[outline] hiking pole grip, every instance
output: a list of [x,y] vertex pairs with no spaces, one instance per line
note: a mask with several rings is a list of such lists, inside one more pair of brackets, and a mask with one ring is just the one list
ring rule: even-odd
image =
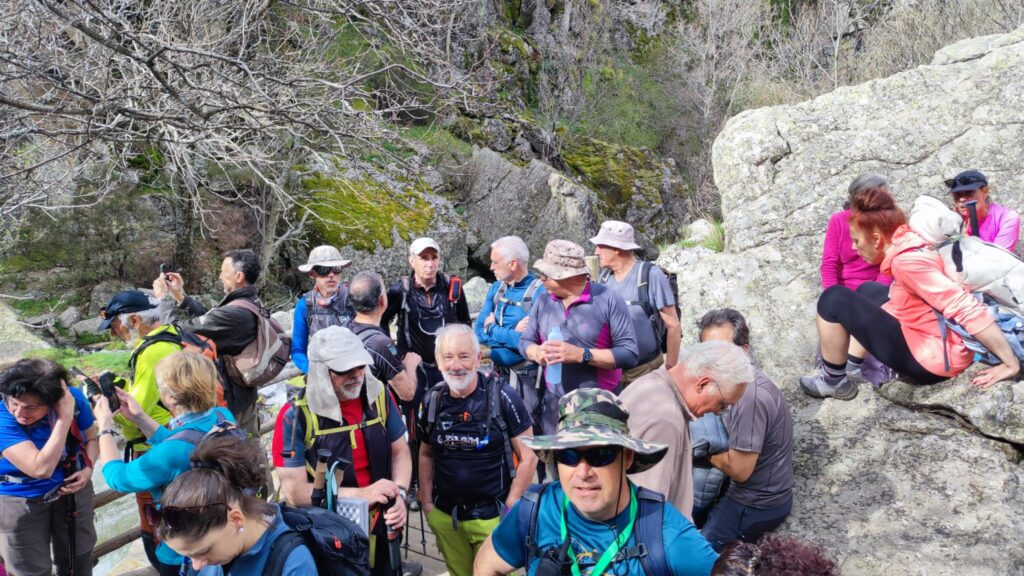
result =
[[314,473],[313,488],[311,496],[311,505],[314,507],[322,507],[324,502],[327,468],[327,463],[331,455],[331,451],[324,449],[317,450],[317,462]]
[[[387,536],[390,564],[393,571],[396,576],[402,576],[403,572],[401,556],[400,541],[401,533],[385,522],[387,529]],[[385,505],[384,511],[390,510],[396,503],[396,498],[390,498]]]
[[977,210],[977,200],[970,200],[965,203],[968,211],[969,219],[969,224],[972,236],[979,237],[979,224]]

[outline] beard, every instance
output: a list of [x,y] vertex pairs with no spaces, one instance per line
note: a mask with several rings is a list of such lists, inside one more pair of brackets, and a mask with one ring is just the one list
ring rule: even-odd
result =
[[445,381],[451,388],[457,392],[462,393],[470,387],[474,383],[475,371],[469,370],[461,370],[446,371],[442,373]]
[[336,394],[341,401],[349,401],[359,399],[364,384],[361,380],[358,385],[352,386],[343,386],[335,387]]

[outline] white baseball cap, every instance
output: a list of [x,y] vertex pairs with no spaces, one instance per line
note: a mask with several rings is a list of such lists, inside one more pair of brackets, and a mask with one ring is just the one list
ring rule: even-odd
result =
[[427,249],[432,248],[440,254],[440,246],[432,238],[426,237],[421,237],[413,241],[410,245],[409,249],[410,255],[417,256]]

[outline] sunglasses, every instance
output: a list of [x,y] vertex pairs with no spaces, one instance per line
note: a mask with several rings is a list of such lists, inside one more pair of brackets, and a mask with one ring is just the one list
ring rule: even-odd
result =
[[603,467],[608,465],[615,461],[622,449],[620,446],[602,446],[583,450],[572,448],[560,450],[554,452],[555,460],[560,464],[572,467],[578,466],[581,460],[585,460],[591,467]]
[[964,186],[977,184],[986,185],[988,184],[985,180],[970,176],[965,176],[957,178],[944,180],[946,186],[951,189],[958,186]]
[[176,527],[199,523],[212,518],[226,517],[228,506],[223,503],[216,503],[198,506],[178,507],[172,506],[158,507],[150,502],[143,507],[145,516],[150,525],[156,527],[162,522],[169,526]]
[[973,190],[968,190],[956,192],[951,192],[954,202],[959,202],[967,200],[974,197],[978,190],[979,189]]
[[346,371],[336,371],[332,369],[328,368],[328,372],[332,375],[339,377],[348,377],[353,375],[359,370],[365,368],[365,366],[357,366]]
[[334,267],[318,266],[314,266],[312,269],[315,274],[322,277],[328,276],[332,273],[340,276],[344,268],[339,266]]

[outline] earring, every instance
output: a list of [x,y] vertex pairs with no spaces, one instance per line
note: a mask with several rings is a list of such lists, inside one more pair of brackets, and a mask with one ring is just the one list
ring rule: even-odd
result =
[[245,530],[244,526],[239,526],[237,530],[240,533],[244,532]]

